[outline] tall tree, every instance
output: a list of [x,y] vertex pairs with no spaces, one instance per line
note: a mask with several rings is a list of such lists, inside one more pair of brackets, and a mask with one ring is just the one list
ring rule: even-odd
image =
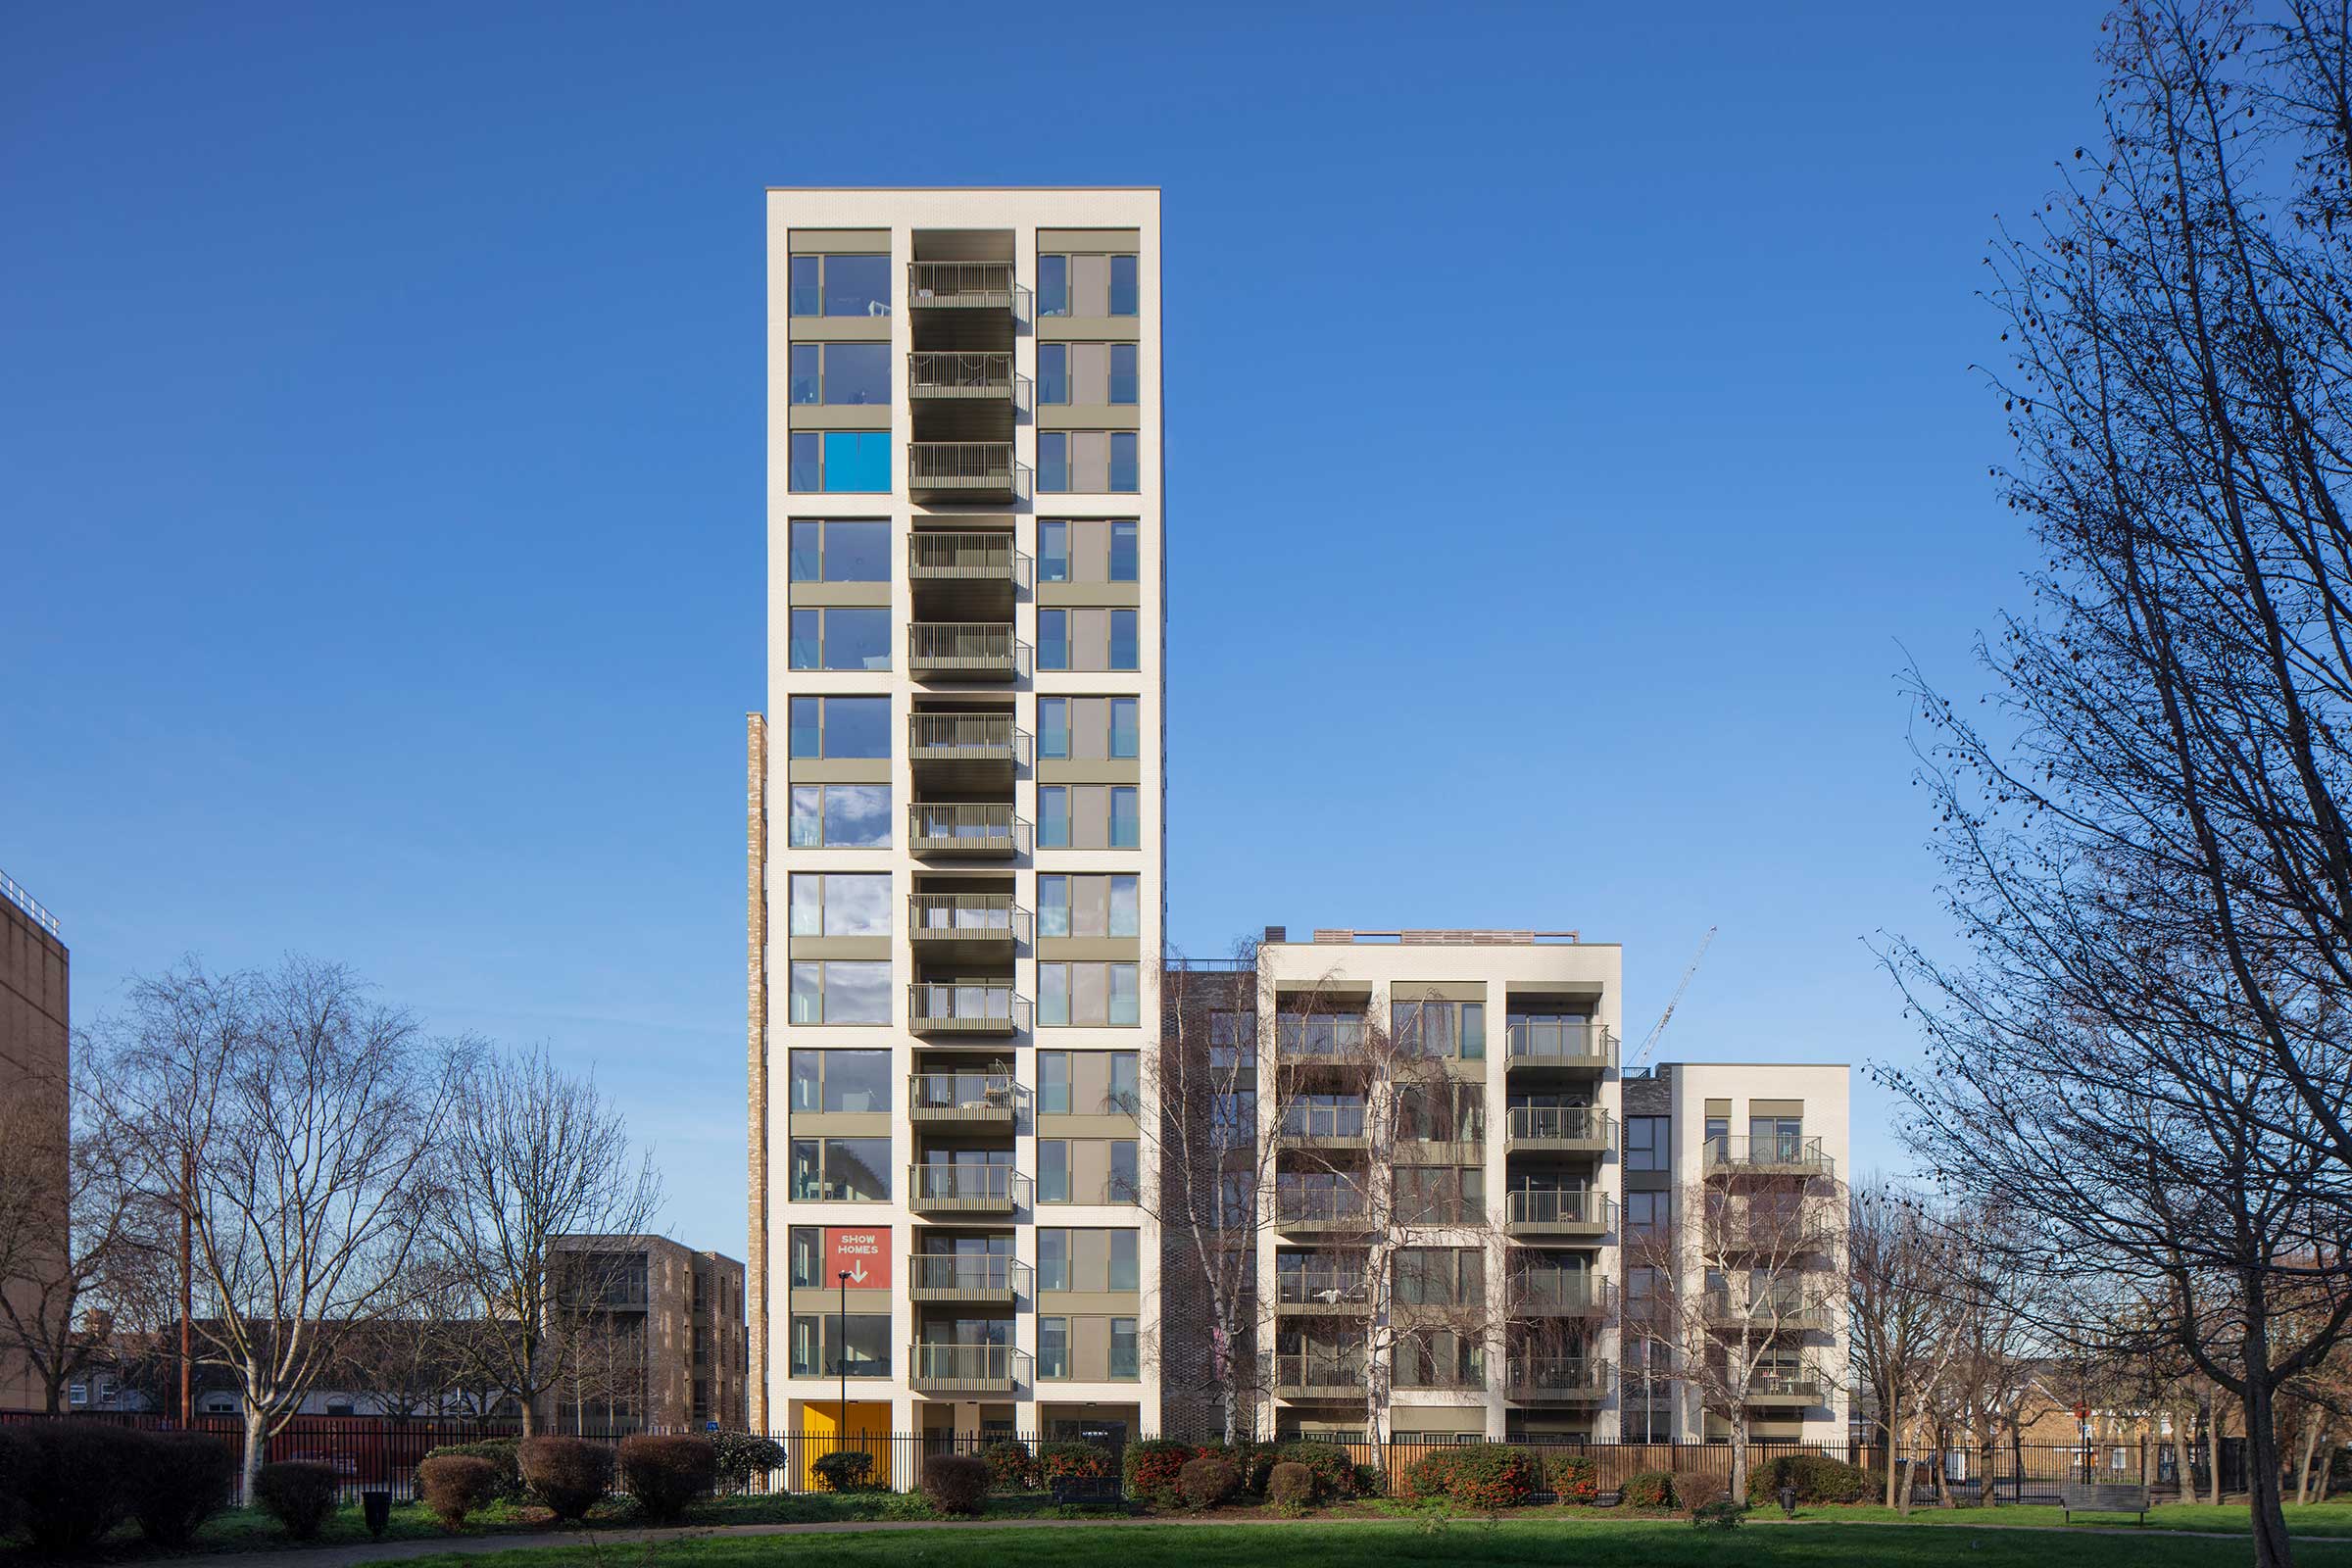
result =
[[[429,1223],[436,1260],[470,1298],[470,1321],[449,1336],[448,1353],[467,1368],[470,1383],[507,1390],[521,1401],[524,1431],[536,1432],[550,1397],[566,1383],[580,1339],[556,1330],[558,1317],[578,1304],[557,1299],[553,1240],[563,1235],[636,1235],[648,1231],[662,1191],[651,1155],[633,1152],[620,1108],[599,1091],[592,1077],[564,1074],[542,1048],[516,1053],[484,1053],[472,1060],[443,1136]],[[609,1253],[569,1252],[565,1280],[594,1292],[594,1283],[576,1277]]]
[[429,1041],[410,1012],[381,1004],[346,966],[292,956],[270,971],[211,974],[194,961],[130,987],[128,1011],[106,1026],[122,1068],[111,1130],[135,1160],[144,1190],[188,1217],[197,1311],[191,1323],[202,1358],[234,1377],[244,1417],[246,1494],[272,1435],[284,1427],[356,1331],[399,1310],[415,1284],[409,1264],[428,1215],[436,1152],[465,1073],[469,1047]]
[[1918,1416],[1934,1397],[1937,1384],[1955,1371],[1964,1302],[1953,1287],[1961,1275],[1951,1234],[1930,1213],[1922,1197],[1882,1180],[1855,1187],[1851,1195],[1847,1305],[1851,1352],[1857,1379],[1874,1396],[1886,1466],[1886,1504],[1907,1508],[1910,1501],[1909,1470],[1901,1455],[1907,1420]]

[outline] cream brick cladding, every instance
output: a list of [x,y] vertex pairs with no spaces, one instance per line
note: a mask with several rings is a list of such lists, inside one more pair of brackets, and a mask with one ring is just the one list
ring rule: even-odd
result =
[[757,1374],[758,1348],[765,1345],[768,1316],[767,1278],[768,1249],[765,1204],[768,1177],[768,1029],[766,953],[768,939],[765,891],[767,841],[768,734],[764,716],[756,712],[747,715],[748,972],[748,1170],[750,1222],[745,1269],[747,1328],[755,1367],[748,1379],[748,1425],[753,1432],[769,1429],[765,1379]]
[[[891,703],[891,760],[829,776],[891,786],[892,843],[884,849],[799,848],[775,833],[754,855],[764,863],[760,898],[786,900],[793,872],[887,873],[891,877],[890,1023],[881,1026],[793,1025],[787,968],[795,952],[788,921],[752,916],[772,985],[755,978],[752,1007],[765,1018],[765,1052],[754,1051],[754,1072],[787,1073],[793,1049],[887,1050],[892,1093],[889,1202],[792,1200],[790,1095],[766,1096],[752,1138],[754,1298],[761,1303],[751,1354],[768,1427],[830,1419],[840,1385],[828,1375],[792,1379],[788,1256],[792,1227],[889,1228],[894,1285],[887,1298],[892,1376],[850,1381],[852,1403],[886,1404],[889,1427],[903,1433],[945,1421],[959,1431],[1006,1416],[1026,1432],[1054,1413],[1117,1411],[1131,1434],[1159,1425],[1157,1356],[1149,1325],[1158,1317],[1158,1246],[1141,1207],[1068,1203],[973,1224],[1013,1237],[1016,1260],[1035,1267],[1038,1225],[1137,1229],[1139,1378],[1026,1384],[1008,1394],[916,1393],[906,1363],[922,1309],[908,1297],[906,1260],[926,1230],[949,1222],[910,1208],[907,1168],[924,1139],[906,1113],[906,1081],[954,1050],[911,1031],[907,990],[917,971],[905,912],[918,875],[941,889],[959,870],[997,876],[1033,919],[1040,873],[1125,873],[1139,878],[1139,929],[1132,941],[1141,993],[1136,1026],[1021,1029],[970,1047],[967,1055],[1000,1054],[1013,1068],[1021,1109],[1010,1140],[1015,1170],[1032,1182],[1037,1174],[1036,1049],[1151,1051],[1157,1036],[1155,956],[1161,943],[1163,842],[1161,360],[1159,193],[1143,189],[815,189],[768,191],[768,715],[783,728],[792,697],[885,696]],[[956,504],[913,499],[906,460],[919,421],[945,416],[907,396],[918,311],[907,295],[912,261],[1007,260],[1022,295],[1015,331],[1002,351],[1033,388],[1040,336],[1133,338],[1138,347],[1137,404],[1110,411],[1111,428],[1134,419],[1138,489]],[[1025,736],[1036,736],[1041,696],[1134,698],[1139,745],[1134,760],[1140,835],[1134,850],[1035,850],[986,863],[913,854],[906,828],[915,779],[905,737],[916,702],[996,704]],[[906,552],[917,529],[1007,528],[1018,557],[1034,564],[1040,516],[1132,520],[1137,528],[1138,581],[1119,590],[1137,612],[1138,668],[1130,671],[1020,671],[989,685],[912,673],[906,628],[917,615]],[[833,598],[789,580],[789,524],[795,519],[885,519],[893,539],[888,586]],[[1137,256],[1138,315],[1110,322],[1041,321],[1034,313],[1041,236],[1055,253],[1089,255],[1089,236],[1102,236],[1102,251]],[[887,605],[893,653],[890,669],[793,670],[787,633],[797,586],[804,604]],[[888,255],[892,305],[888,319],[792,317],[789,262],[798,234],[805,251]],[[794,342],[886,341],[892,393],[888,409],[792,405],[788,367]],[[887,432],[893,486],[886,495],[791,491],[790,433],[797,426]],[[827,770],[789,759],[789,744],[769,760],[766,812],[788,816],[795,766],[808,783]],[[1012,957],[1013,989],[1026,1009],[1039,995],[1037,943],[1024,939]],[[1040,416],[1031,403],[1009,428],[1014,460],[1034,476]],[[1036,649],[1039,590],[1032,577],[1013,597],[1013,637]],[[1018,767],[1010,791],[1013,815],[1037,823],[1039,768]],[[1012,1315],[1014,1349],[1034,1358],[1039,1315],[1027,1295]],[[1077,961],[1125,959],[1106,950],[1058,955]],[[1059,584],[1053,604],[1095,603]]]

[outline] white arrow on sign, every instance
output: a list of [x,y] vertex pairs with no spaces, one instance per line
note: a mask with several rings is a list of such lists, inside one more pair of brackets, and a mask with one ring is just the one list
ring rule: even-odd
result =
[[862,1284],[867,1277],[861,1259],[855,1262],[850,1276],[852,1284]]

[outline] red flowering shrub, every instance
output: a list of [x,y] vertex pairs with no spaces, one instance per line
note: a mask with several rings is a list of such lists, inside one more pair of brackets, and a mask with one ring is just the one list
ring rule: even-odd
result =
[[1130,1444],[1124,1451],[1124,1484],[1128,1496],[1165,1507],[1173,1507],[1182,1500],[1177,1482],[1184,1465],[1197,1455],[1192,1445],[1172,1440],[1154,1439]]
[[1598,1493],[1596,1460],[1589,1454],[1570,1452],[1553,1452],[1547,1456],[1546,1468],[1550,1488],[1564,1504],[1590,1505],[1595,1501]]
[[1042,1444],[1038,1451],[1038,1472],[1041,1483],[1049,1488],[1057,1481],[1106,1479],[1112,1475],[1110,1452],[1105,1448],[1089,1443],[1062,1441]]
[[1436,1448],[1414,1464],[1406,1477],[1410,1494],[1416,1500],[1444,1496],[1464,1509],[1486,1512],[1523,1505],[1538,1488],[1539,1467],[1533,1456],[1524,1448],[1493,1444],[1469,1444]]

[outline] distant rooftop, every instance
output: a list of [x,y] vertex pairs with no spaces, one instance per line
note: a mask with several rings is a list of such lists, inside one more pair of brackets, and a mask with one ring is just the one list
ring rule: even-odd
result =
[[0,869],[0,894],[53,937],[61,937],[58,919],[25,890],[4,871]]
[[[1363,930],[1316,928],[1311,940],[1318,945],[1489,946],[1573,945],[1581,942],[1579,931],[1406,929],[1400,930]],[[1287,935],[1277,935],[1274,927],[1267,932],[1267,941],[1287,941]]]

